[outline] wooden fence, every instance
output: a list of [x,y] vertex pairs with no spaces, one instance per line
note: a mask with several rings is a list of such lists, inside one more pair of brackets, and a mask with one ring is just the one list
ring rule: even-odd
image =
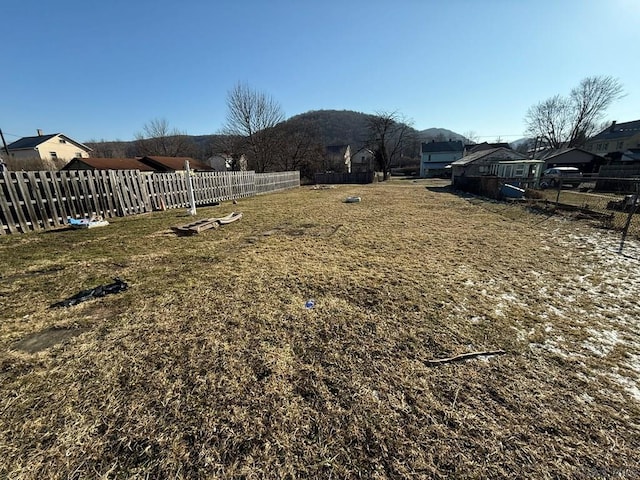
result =
[[[74,171],[0,172],[0,235],[57,228],[66,225],[69,218],[85,218],[97,215],[107,218],[138,214],[166,208],[185,208],[189,206],[185,172],[165,173],[145,173],[135,170],[80,170]],[[192,173],[195,200],[197,205],[213,204],[218,202],[272,192],[300,186],[299,172],[279,172],[259,174],[252,171],[238,172],[204,172]]]

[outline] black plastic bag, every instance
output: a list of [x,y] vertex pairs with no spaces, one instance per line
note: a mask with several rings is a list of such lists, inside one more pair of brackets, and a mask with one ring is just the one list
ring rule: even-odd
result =
[[89,289],[81,291],[73,296],[61,301],[55,303],[50,306],[50,308],[61,307],[67,307],[75,305],[82,302],[96,298],[103,297],[110,294],[119,293],[128,289],[128,284],[119,278],[115,278],[113,283],[99,286]]

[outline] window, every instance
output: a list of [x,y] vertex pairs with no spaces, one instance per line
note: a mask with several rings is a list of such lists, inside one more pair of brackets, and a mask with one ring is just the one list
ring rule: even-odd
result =
[[515,168],[515,172],[514,176],[519,177],[524,176],[525,165],[517,165]]
[[59,143],[65,144],[66,142],[67,141],[61,138],[59,139]]
[[53,160],[57,159],[57,153],[55,152],[49,152],[50,154],[51,159]]
[[618,144],[617,145],[616,148],[618,149],[622,149],[624,144],[624,141],[620,141],[616,143]]
[[76,152],[75,155],[76,158],[82,158],[82,152]]

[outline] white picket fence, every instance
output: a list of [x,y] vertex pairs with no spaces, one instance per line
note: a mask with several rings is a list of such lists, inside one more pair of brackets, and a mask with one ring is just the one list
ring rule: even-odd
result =
[[[56,228],[67,225],[67,218],[85,218],[96,214],[106,218],[138,214],[160,209],[183,208],[189,206],[186,172],[162,173],[148,173],[135,170],[76,170],[66,171],[0,172],[0,235]],[[258,174],[252,171],[237,172],[201,172],[191,173],[196,205],[203,205],[283,190],[300,186],[300,172],[278,172]]]

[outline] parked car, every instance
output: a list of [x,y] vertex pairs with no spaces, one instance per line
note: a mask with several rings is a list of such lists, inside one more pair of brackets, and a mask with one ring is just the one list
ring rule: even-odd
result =
[[576,187],[582,183],[582,174],[578,168],[574,167],[554,167],[545,170],[542,175],[540,183],[540,188],[552,188],[561,185]]

